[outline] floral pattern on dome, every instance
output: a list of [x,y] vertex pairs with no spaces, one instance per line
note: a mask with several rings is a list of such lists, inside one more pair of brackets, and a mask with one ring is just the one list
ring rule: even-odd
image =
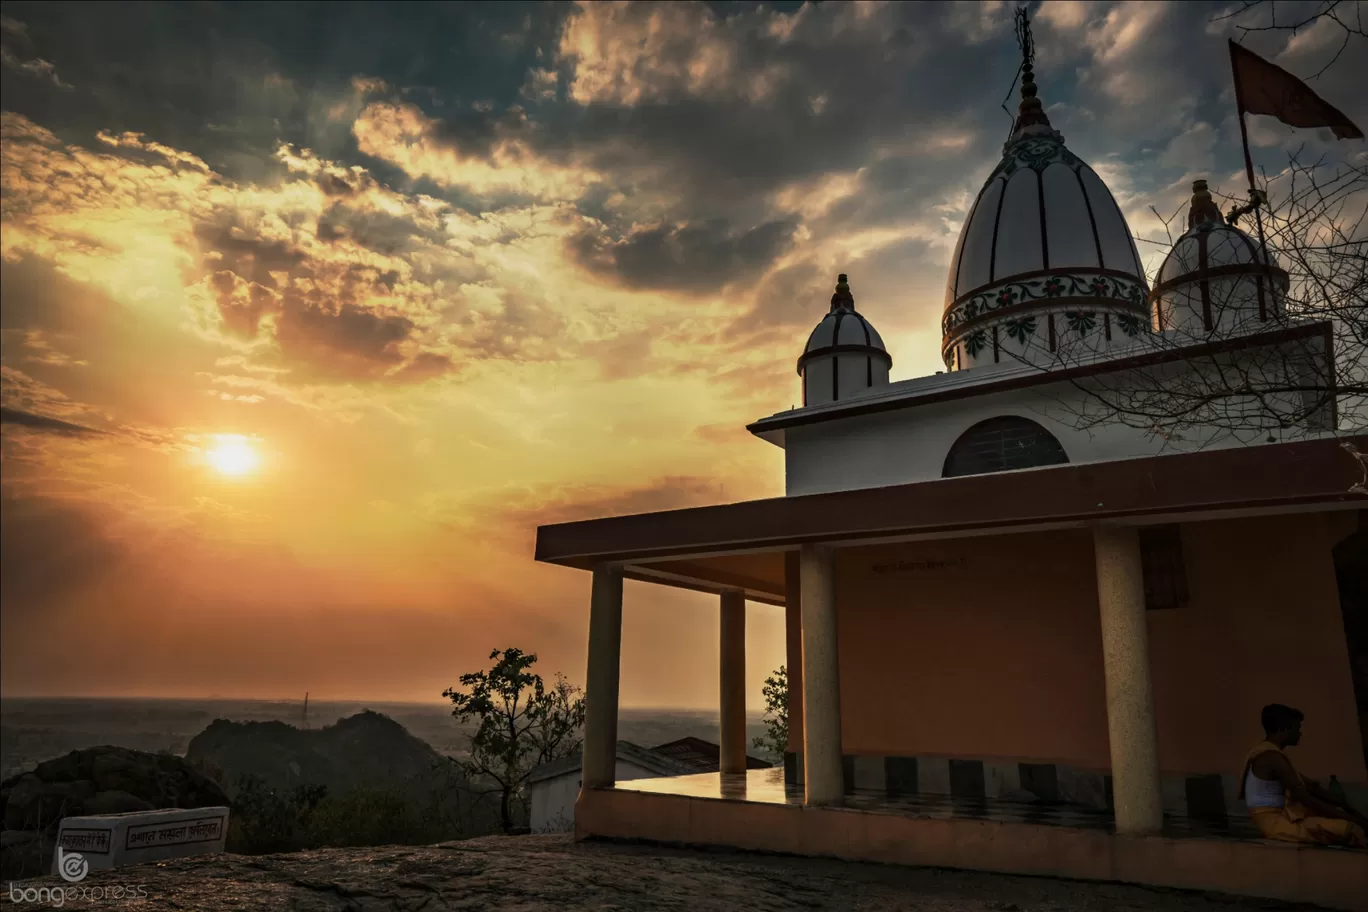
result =
[[1061,303],[1079,297],[1114,299],[1123,306],[1134,309],[1137,328],[1148,313],[1146,302],[1147,289],[1139,279],[1079,271],[1075,273],[1059,273],[1004,283],[978,292],[956,303],[943,317],[942,331],[947,336],[970,321],[1007,307],[1034,301],[1061,299]]
[[1030,168],[1039,172],[1055,163],[1063,163],[1074,168],[1082,167],[1084,162],[1066,148],[1062,141],[1053,137],[1036,136],[1022,139],[1012,144],[1006,149],[1004,157],[989,177],[990,182],[999,176],[1009,178],[1019,169]]

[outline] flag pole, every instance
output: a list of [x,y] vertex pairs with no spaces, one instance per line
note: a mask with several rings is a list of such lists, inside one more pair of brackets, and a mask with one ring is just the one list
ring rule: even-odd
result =
[[[1267,249],[1261,210],[1263,195],[1261,190],[1257,187],[1247,133],[1246,114],[1239,76],[1235,58],[1236,44],[1233,40],[1227,39],[1231,61],[1236,104],[1240,128],[1243,152],[1250,195],[1256,218],[1257,232],[1262,256],[1269,285],[1268,294],[1274,293],[1273,281]],[[1260,308],[1260,321],[1267,320],[1267,314],[1264,290],[1260,288],[1259,298]]]

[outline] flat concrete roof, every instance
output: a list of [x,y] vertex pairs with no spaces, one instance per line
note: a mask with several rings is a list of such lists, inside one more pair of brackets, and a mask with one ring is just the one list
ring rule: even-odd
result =
[[746,578],[773,575],[746,572],[742,563],[722,573],[692,574],[683,568],[699,559],[743,561],[746,552],[788,550],[807,543],[851,544],[864,540],[992,534],[1108,522],[1144,523],[1229,515],[1329,509],[1368,509],[1368,497],[1351,489],[1364,483],[1364,468],[1344,444],[1368,453],[1368,433],[1345,437],[1239,447],[941,479],[901,485],[768,499],[546,525],[537,529],[535,557],[539,561],[586,569],[603,562],[628,565],[628,576],[717,592],[728,587],[755,589],[758,601],[775,587],[748,587]]
[[1191,360],[1242,349],[1322,338],[1329,349],[1332,326],[1328,320],[1287,325],[1234,337],[1182,345],[1170,342],[1169,347],[1156,347],[1155,341],[1138,341],[1124,348],[1091,354],[1080,358],[1077,363],[1044,367],[1020,362],[1009,365],[997,365],[908,379],[864,390],[840,401],[786,410],[754,422],[746,427],[751,433],[781,447],[785,445],[784,432],[787,428],[1013,390],[1063,382],[1072,382],[1090,376],[1144,368],[1180,360]]

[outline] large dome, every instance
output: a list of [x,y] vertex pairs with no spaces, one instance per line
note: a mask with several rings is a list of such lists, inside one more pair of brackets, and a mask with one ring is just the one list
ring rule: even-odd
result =
[[1204,179],[1194,183],[1187,231],[1179,237],[1161,265],[1151,297],[1155,330],[1195,337],[1233,333],[1249,330],[1283,313],[1288,276],[1253,238],[1223,220]]
[[797,369],[802,379],[804,406],[838,401],[874,386],[888,384],[892,361],[879,334],[869,322],[854,309],[854,300],[845,274],[841,274],[828,312],[810,334],[804,353],[798,360]]
[[1078,342],[1094,349],[1144,332],[1148,327],[1147,291],[1142,266],[1127,223],[1110,192],[1094,171],[1065,147],[1062,136],[1050,126],[1037,95],[1030,64],[1024,67],[1020,113],[1002,160],[989,177],[966,218],[950,264],[946,287],[942,349],[943,360],[950,370],[1026,361],[1046,365],[1060,358],[1060,352]]

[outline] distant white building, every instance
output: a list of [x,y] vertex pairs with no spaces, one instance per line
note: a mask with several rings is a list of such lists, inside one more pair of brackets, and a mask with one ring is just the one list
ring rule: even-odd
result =
[[[533,833],[565,832],[573,830],[575,804],[581,788],[582,754],[576,753],[537,768],[529,775],[530,828]],[[657,777],[685,775],[697,772],[694,768],[649,749],[627,741],[617,741],[615,778],[620,781]]]

